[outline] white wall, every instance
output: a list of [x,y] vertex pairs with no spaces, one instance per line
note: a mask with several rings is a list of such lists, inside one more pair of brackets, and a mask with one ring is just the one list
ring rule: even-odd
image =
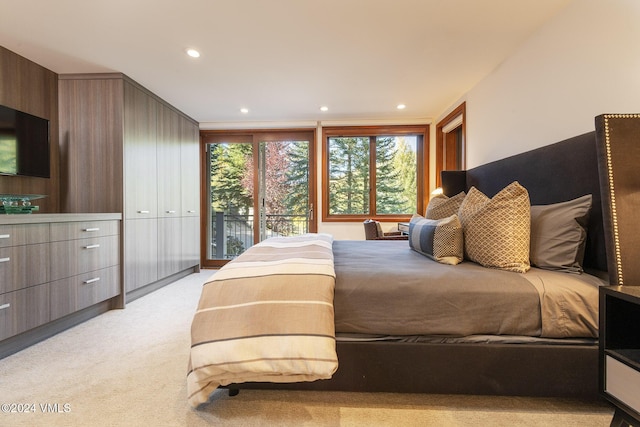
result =
[[575,0],[521,46],[517,51],[463,97],[466,102],[467,167],[471,167],[594,130],[594,116],[604,113],[640,113],[640,0]]

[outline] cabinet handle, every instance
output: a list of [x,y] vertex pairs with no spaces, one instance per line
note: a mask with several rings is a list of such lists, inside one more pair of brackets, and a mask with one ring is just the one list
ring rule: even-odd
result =
[[7,258],[0,258],[0,262],[8,262],[10,261],[10,257],[5,257]]
[[140,214],[148,214],[151,212],[147,210],[141,210],[137,212]]
[[186,212],[191,213],[196,213],[196,211],[194,210],[189,210]]
[[94,283],[100,281],[100,278],[98,277],[90,279],[89,279],[83,282],[85,284],[89,284]]
[[82,231],[89,232],[93,232],[100,231],[100,228],[96,228],[98,227],[94,228],[87,228]]
[[167,210],[166,213],[170,214],[174,214],[177,212],[174,210]]
[[83,248],[87,249],[95,249],[100,247],[100,244],[91,244],[93,245],[88,245]]
[[10,303],[5,303],[7,304],[0,305],[0,310],[6,309],[10,307]]
[[8,239],[10,238],[10,234],[1,234],[0,237],[0,239]]

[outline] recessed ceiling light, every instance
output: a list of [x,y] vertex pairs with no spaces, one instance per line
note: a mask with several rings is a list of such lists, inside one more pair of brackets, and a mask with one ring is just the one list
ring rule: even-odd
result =
[[328,111],[329,108],[326,106],[322,106],[321,105],[320,110],[324,112]]
[[401,110],[406,108],[406,105],[404,104],[399,104],[398,106],[397,104],[397,109]]
[[248,108],[241,108],[240,111],[241,113],[246,114],[250,111],[249,110]]
[[187,49],[186,53],[191,57],[196,58],[200,57],[200,52],[194,49]]

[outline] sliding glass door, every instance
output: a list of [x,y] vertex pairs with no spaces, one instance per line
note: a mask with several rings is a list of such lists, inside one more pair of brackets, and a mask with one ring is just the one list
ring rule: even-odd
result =
[[219,266],[236,257],[255,243],[270,237],[297,235],[317,230],[314,211],[315,202],[314,131],[294,132],[235,132],[203,131],[202,136],[206,147],[204,183],[207,212],[206,235],[204,239],[206,256],[202,266]]

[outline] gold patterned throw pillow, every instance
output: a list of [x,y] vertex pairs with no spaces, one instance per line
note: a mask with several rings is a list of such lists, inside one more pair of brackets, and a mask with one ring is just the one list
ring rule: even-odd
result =
[[457,195],[450,197],[443,195],[436,196],[429,201],[424,218],[431,219],[440,219],[447,218],[458,213],[459,208],[466,195],[464,191],[457,194]]
[[530,228],[530,202],[527,190],[515,180],[490,199],[480,191],[472,187],[462,203],[458,214],[463,228],[464,235],[465,257],[484,266],[523,273],[529,270]]

